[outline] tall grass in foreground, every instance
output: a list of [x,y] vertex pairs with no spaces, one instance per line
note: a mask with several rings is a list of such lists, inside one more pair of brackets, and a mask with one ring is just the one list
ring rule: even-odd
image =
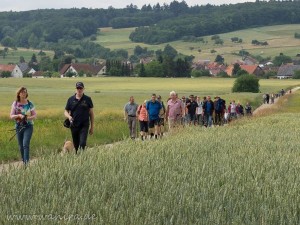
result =
[[59,221],[63,224],[132,224],[239,224],[300,224],[299,204],[300,200],[300,179],[299,175],[300,163],[299,138],[300,128],[300,113],[284,113],[264,117],[240,120],[229,126],[208,129],[188,128],[159,141],[135,142],[129,140],[110,147],[101,146],[90,149],[80,155],[53,156],[39,161],[25,170],[14,170],[0,175],[0,199],[0,224],[40,224],[59,223],[52,220],[35,221],[17,220],[9,221],[7,215],[51,215],[56,216],[95,215],[94,219],[82,221],[72,219]]

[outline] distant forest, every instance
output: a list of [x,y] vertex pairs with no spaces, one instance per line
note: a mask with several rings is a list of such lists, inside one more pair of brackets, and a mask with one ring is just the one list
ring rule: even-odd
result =
[[135,31],[131,33],[130,38],[133,42],[142,42],[150,44],[164,43],[181,39],[185,36],[191,36],[198,37],[249,28],[269,25],[286,24],[293,24],[300,23],[300,1],[290,1],[280,2],[276,1],[262,2],[257,0],[256,2],[216,6],[210,5],[189,7],[185,1],[180,2],[174,1],[169,4],[144,5],[140,10],[132,4],[123,9],[116,9],[112,7],[105,9],[71,8],[73,9],[45,9],[20,12],[0,12],[0,41],[3,46],[8,47],[19,47],[55,50],[60,50],[78,57],[100,57],[107,58],[111,51],[93,42],[96,38],[97,32],[101,32],[101,27],[106,27],[110,26],[116,28],[137,27]]

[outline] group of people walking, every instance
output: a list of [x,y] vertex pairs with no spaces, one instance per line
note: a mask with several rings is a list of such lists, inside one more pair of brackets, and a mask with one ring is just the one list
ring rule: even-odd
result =
[[[140,128],[140,136],[143,141],[149,137],[157,139],[162,137],[165,131],[165,125],[168,124],[169,132],[177,127],[191,125],[198,125],[207,127],[211,127],[213,124],[221,126],[239,117],[252,115],[252,108],[248,101],[244,108],[240,103],[236,103],[233,99],[227,106],[225,100],[216,95],[212,101],[211,96],[206,96],[201,99],[199,96],[190,95],[187,99],[184,95],[180,99],[175,91],[171,91],[165,105],[160,95],[152,94],[150,100],[146,100],[140,105],[136,104],[133,96],[130,97],[129,101],[124,108],[124,120],[127,121],[130,133],[130,137],[134,140],[137,136],[137,122],[139,122]],[[93,102],[91,98],[84,94],[84,84],[78,81],[75,86],[76,92],[67,101],[64,114],[70,123],[70,129],[76,154],[79,149],[85,150],[88,134],[92,135],[94,132],[94,121]],[[35,106],[32,102],[28,100],[28,90],[24,87],[17,89],[16,98],[11,107],[10,118],[15,121],[15,130],[20,151],[23,163],[27,165],[29,161],[30,143],[33,131],[33,122],[37,115]],[[283,89],[280,94],[284,95]],[[265,93],[264,98],[268,99]]]
[[229,103],[227,108],[226,101],[218,96],[214,97],[214,102],[209,95],[202,98],[202,99],[198,96],[191,95],[187,98],[183,95],[180,99],[176,92],[172,90],[165,106],[164,102],[163,102],[160,95],[152,94],[151,99],[143,102],[144,103],[140,105],[136,104],[132,95],[129,100],[129,101],[124,108],[124,120],[127,121],[131,138],[134,139],[137,137],[137,122],[139,122],[140,128],[140,136],[143,141],[148,137],[148,133],[150,133],[150,138],[154,137],[156,139],[163,136],[165,128],[165,123],[168,123],[168,127],[170,131],[174,128],[181,126],[194,125],[198,125],[207,127],[211,127],[213,124],[220,126],[230,122],[232,120],[245,115],[249,116],[252,115],[252,108],[248,101],[244,108],[240,103],[236,104],[234,99]]

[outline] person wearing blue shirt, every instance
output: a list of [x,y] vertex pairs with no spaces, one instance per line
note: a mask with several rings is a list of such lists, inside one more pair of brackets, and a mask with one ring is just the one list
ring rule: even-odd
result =
[[207,126],[210,127],[212,126],[212,117],[214,109],[214,105],[213,101],[212,101],[210,96],[207,96],[207,100],[203,105],[203,111],[205,124],[206,128]]
[[159,114],[162,107],[161,103],[160,102],[156,100],[156,94],[152,94],[151,100],[148,101],[146,106],[147,112],[148,110],[149,122],[149,128],[151,129],[155,128],[154,129],[155,138],[157,139],[158,135],[158,127],[160,119]]

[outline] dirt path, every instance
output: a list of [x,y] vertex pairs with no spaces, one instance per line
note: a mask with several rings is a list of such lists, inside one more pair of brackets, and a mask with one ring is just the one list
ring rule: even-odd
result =
[[[275,107],[277,103],[280,98],[280,97],[276,98],[275,97],[274,104],[263,104],[254,110],[253,113],[254,116],[259,116],[260,112],[261,112],[266,109]],[[292,91],[291,94],[295,93],[295,91],[299,90],[300,88],[300,87],[296,87],[291,90]],[[289,95],[290,93],[287,92],[286,95]]]
[[[17,168],[22,168],[24,167],[22,161],[16,161],[18,162],[13,162],[2,164],[0,164],[0,175],[2,172],[9,171],[10,169]],[[253,115],[255,116],[259,116],[260,112],[267,108],[271,108],[275,106],[280,98],[281,97],[277,98],[276,98],[274,102],[276,103],[272,104],[262,104],[261,106],[254,110]],[[300,87],[297,87],[292,89],[292,94],[296,91],[300,89]],[[37,160],[36,158],[30,160],[30,164],[34,164]],[[105,145],[107,146],[105,147],[110,148],[114,145],[114,143],[110,144]],[[287,94],[289,94],[288,92]]]

